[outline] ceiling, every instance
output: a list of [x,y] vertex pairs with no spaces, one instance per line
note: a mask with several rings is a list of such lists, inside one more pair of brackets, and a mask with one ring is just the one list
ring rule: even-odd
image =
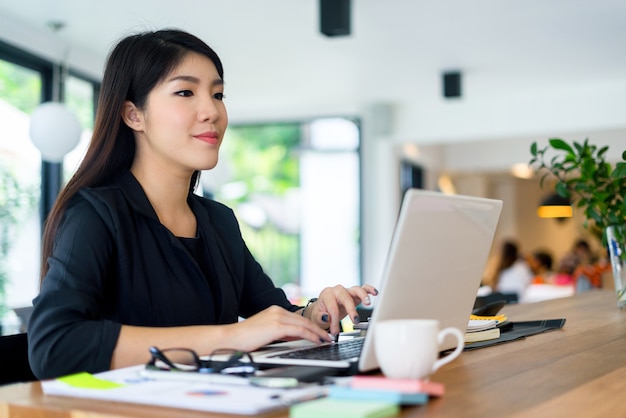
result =
[[[619,129],[619,114],[587,119],[575,115],[589,113],[584,107],[566,116],[558,113],[563,106],[587,101],[590,96],[602,103],[624,99],[614,93],[626,89],[626,0],[420,0],[352,0],[352,35],[332,38],[320,34],[318,0],[178,0],[174,1],[128,0],[89,1],[81,0],[0,0],[0,17],[21,31],[46,37],[65,47],[69,62],[81,55],[81,65],[89,72],[99,77],[108,50],[123,35],[148,28],[178,27],[198,35],[217,50],[225,64],[226,94],[231,120],[281,119],[337,114],[358,114],[365,106],[391,104],[398,112],[398,137],[420,141],[524,135],[556,129],[578,131],[585,127],[596,129]],[[441,73],[448,70],[460,70],[463,75],[463,97],[454,101],[442,99]],[[538,95],[554,115],[548,124],[544,110],[528,97]],[[48,24],[52,21],[64,22],[65,27],[54,33]]]

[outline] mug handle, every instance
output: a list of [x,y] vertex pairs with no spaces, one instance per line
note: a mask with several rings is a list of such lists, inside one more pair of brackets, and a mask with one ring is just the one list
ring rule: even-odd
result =
[[433,373],[442,366],[450,362],[456,358],[460,355],[464,348],[464,334],[457,328],[452,327],[448,327],[440,331],[437,336],[437,340],[439,345],[443,343],[445,336],[449,334],[453,335],[457,340],[457,346],[453,352],[435,361],[432,368],[431,373]]

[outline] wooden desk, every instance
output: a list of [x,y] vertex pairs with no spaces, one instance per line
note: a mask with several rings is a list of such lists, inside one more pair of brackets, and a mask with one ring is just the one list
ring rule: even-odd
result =
[[[617,309],[614,292],[593,291],[566,298],[525,305],[507,306],[503,311],[514,321],[559,318],[568,319],[563,329],[532,336],[525,339],[465,353],[435,374],[432,379],[446,384],[446,394],[441,398],[430,401],[427,405],[402,409],[401,417],[530,417],[547,416],[551,417],[594,416],[600,417],[625,416],[624,394],[626,390],[626,311]],[[39,382],[0,387],[0,417],[42,417],[46,416],[79,418],[144,417],[216,417],[221,415],[182,410],[69,398],[43,396]],[[288,417],[288,410],[283,410],[263,417]]]

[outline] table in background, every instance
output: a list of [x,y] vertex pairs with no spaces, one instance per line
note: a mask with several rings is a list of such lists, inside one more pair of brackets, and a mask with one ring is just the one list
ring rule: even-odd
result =
[[[565,328],[528,337],[524,339],[464,353],[459,358],[436,373],[431,379],[445,383],[447,393],[439,399],[431,400],[427,405],[402,409],[401,417],[502,417],[506,416],[527,417],[548,416],[552,417],[593,416],[601,417],[626,416],[626,410],[623,395],[626,391],[626,311],[617,309],[614,291],[591,291],[570,297],[525,305],[508,305],[501,311],[514,321],[566,318]],[[0,387],[0,417],[41,417],[45,416],[81,418],[144,417],[216,417],[225,415],[138,405],[106,402],[84,399],[43,396],[39,382]],[[262,415],[268,417],[288,417],[288,410]]]

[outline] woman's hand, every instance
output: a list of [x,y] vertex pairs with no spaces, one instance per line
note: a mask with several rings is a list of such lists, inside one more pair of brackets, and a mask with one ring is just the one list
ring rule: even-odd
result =
[[318,299],[307,307],[303,316],[298,313],[290,312],[279,306],[272,306],[238,323],[223,326],[226,333],[223,337],[223,341],[228,341],[228,347],[246,351],[253,351],[262,346],[278,340],[293,339],[304,339],[317,343],[333,341],[328,332],[334,335],[340,333],[340,321],[348,314],[354,323],[359,323],[359,317],[355,307],[360,304],[367,306],[371,304],[369,295],[378,295],[378,290],[369,285],[351,287],[347,289],[340,285],[323,289]]
[[359,316],[356,310],[356,306],[360,304],[367,306],[371,305],[370,295],[377,295],[378,291],[372,285],[354,286],[347,289],[340,285],[332,287],[328,287],[322,290],[317,300],[309,305],[306,309],[304,313],[306,317],[323,329],[329,330],[330,334],[335,335],[339,334],[340,330],[340,322],[347,314],[355,325],[359,321]]
[[224,326],[227,332],[223,340],[228,342],[229,347],[245,351],[253,351],[262,346],[278,340],[293,339],[306,339],[316,343],[333,341],[327,331],[297,313],[293,313],[278,306],[272,306],[238,323]]

